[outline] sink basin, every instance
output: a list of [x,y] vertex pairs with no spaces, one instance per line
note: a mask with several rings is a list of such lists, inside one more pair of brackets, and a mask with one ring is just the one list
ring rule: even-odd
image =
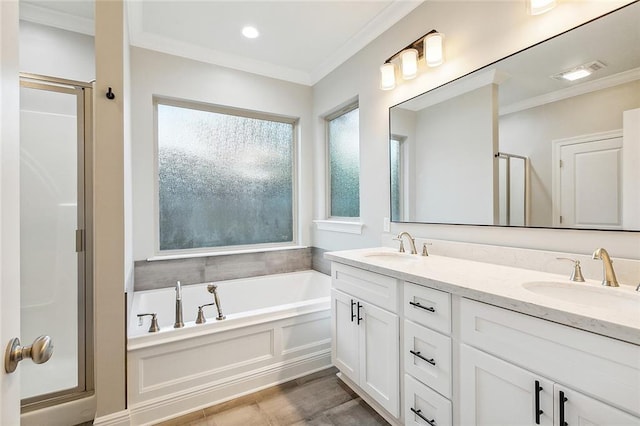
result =
[[640,314],[640,294],[609,287],[596,287],[585,284],[575,284],[563,282],[543,281],[539,282],[528,282],[523,284],[523,288],[539,295],[570,303],[579,304],[584,306],[616,308],[622,310],[635,310]]
[[415,262],[420,260],[421,256],[404,253],[388,251],[382,251],[378,252],[371,252],[364,254],[364,257],[374,260],[392,261],[407,262]]

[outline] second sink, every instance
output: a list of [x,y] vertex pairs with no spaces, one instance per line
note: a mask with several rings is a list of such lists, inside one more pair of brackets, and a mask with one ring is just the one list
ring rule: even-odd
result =
[[523,288],[536,294],[566,302],[571,303],[594,307],[616,307],[623,310],[635,310],[640,312],[640,294],[635,294],[631,291],[620,290],[608,288],[601,288],[586,284],[574,284],[562,282],[544,281],[538,281],[524,283]]

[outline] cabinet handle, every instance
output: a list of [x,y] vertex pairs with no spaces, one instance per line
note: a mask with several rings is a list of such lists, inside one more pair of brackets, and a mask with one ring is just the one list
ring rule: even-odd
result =
[[559,425],[562,426],[568,426],[568,424],[565,420],[565,404],[568,400],[565,396],[564,392],[563,391],[559,391]]
[[356,304],[352,298],[351,301],[351,322],[353,322],[356,317],[355,313],[354,312],[354,307]]
[[420,308],[433,313],[435,312],[435,308],[433,307],[426,307],[422,305],[418,302],[415,302],[409,301],[409,304],[417,308]]
[[421,414],[421,410],[416,410],[412,407],[409,409],[414,413],[420,418],[432,426],[436,426],[437,425],[435,419],[430,420],[425,417],[425,416]]
[[361,309],[363,305],[359,302],[357,302],[357,324],[358,326],[363,319],[362,317],[361,319],[360,313],[360,309]]
[[421,352],[416,352],[412,350],[408,351],[413,355],[425,361],[434,366],[437,364],[433,358],[429,359],[421,355]]
[[540,424],[540,415],[544,413],[544,411],[540,409],[540,393],[543,389],[540,385],[539,381],[537,379],[535,382],[535,422],[536,424]]

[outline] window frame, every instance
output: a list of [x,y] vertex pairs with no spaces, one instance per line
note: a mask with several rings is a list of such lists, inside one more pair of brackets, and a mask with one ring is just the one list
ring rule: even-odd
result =
[[[298,247],[300,234],[299,225],[299,161],[298,157],[299,149],[299,118],[285,115],[257,111],[196,101],[154,95],[152,99],[153,109],[153,135],[154,141],[153,145],[154,201],[154,258],[173,257],[195,257],[209,254],[213,255],[232,252],[249,252],[266,251],[281,248],[293,248]],[[195,110],[261,120],[273,121],[292,125],[292,241],[282,242],[249,244],[213,247],[201,247],[197,248],[160,250],[160,217],[159,176],[158,105],[164,105]]]
[[[359,109],[359,100],[357,99],[347,103],[347,104],[324,116],[325,142],[325,154],[326,162],[325,166],[326,172],[325,210],[325,215],[327,221],[348,222],[356,223],[362,226],[360,222],[361,218],[360,199],[359,202],[358,216],[351,217],[345,216],[331,216],[332,207],[331,188],[331,165],[330,142],[330,136],[329,125],[331,121],[354,110]],[[359,162],[358,169],[358,173],[359,185],[361,179],[360,156],[360,138],[358,137],[358,158]],[[360,198],[361,191],[359,186],[358,197]],[[360,129],[358,129],[358,136],[360,135]]]

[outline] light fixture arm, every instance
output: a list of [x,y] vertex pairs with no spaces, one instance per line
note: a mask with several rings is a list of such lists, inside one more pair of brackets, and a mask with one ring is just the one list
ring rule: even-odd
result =
[[430,34],[437,33],[437,30],[434,29],[430,31],[395,53],[384,62],[389,63],[397,57],[404,51],[408,49],[416,49],[418,52],[418,57],[419,59],[424,57],[424,45],[423,40]]

